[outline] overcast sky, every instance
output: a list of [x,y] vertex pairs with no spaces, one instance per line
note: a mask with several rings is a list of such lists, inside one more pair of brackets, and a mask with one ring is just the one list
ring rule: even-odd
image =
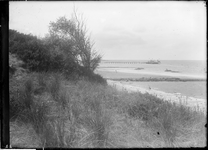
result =
[[77,8],[79,13],[83,13],[84,17],[87,19],[86,24],[91,33],[91,37],[95,44],[95,48],[99,53],[103,54],[103,59],[110,59],[145,60],[149,59],[170,60],[206,60],[206,10],[205,3],[201,2],[138,2],[134,1],[130,2],[92,2],[11,2],[9,7],[10,17],[9,27],[23,33],[31,33],[40,37],[43,37],[48,31],[49,21],[56,21],[59,17],[64,16],[70,19],[74,6]]

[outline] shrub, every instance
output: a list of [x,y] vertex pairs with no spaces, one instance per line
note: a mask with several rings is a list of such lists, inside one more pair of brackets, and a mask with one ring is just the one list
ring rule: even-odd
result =
[[9,85],[10,83],[9,87],[10,101],[10,119],[14,119],[19,116],[19,115],[23,110],[24,112],[25,106],[22,100],[25,98],[24,89],[23,85],[25,84],[22,84],[23,80],[18,80],[14,78],[12,78],[11,80],[10,78]]
[[[38,103],[34,103],[31,110],[28,112],[27,117],[27,118],[31,124],[32,124],[34,129],[35,129],[36,133],[40,135],[41,134],[43,133],[45,128],[47,124],[46,124],[48,119],[47,116],[49,110],[48,105],[43,102],[36,102]],[[40,99],[39,99],[39,101],[44,101]]]
[[25,83],[24,88],[24,92],[25,94],[23,99],[22,100],[26,108],[27,109],[31,109],[31,108],[33,104],[33,89],[34,91],[33,87],[33,83],[32,79],[28,79]]
[[98,74],[96,74],[92,71],[81,66],[80,65],[78,73],[80,76],[85,78],[85,80],[88,80],[90,82],[99,83],[105,85],[107,85],[107,83],[106,79],[105,79],[101,76]]

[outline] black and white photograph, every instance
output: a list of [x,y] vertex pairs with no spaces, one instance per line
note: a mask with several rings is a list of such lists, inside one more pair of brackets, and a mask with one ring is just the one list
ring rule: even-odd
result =
[[206,21],[207,15],[205,2],[201,1],[49,1],[9,1],[9,10],[8,52],[9,60],[8,72],[9,80],[9,133],[10,147],[21,148],[176,148],[207,147],[207,131],[206,127],[207,121],[207,51],[206,42],[207,26]]

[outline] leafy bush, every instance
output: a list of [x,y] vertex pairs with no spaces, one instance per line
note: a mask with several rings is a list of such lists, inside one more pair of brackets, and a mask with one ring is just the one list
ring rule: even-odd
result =
[[94,72],[90,70],[85,68],[85,67],[80,66],[79,69],[78,73],[79,75],[79,76],[83,77],[87,80],[91,82],[105,84],[103,85],[107,85],[107,83],[106,79],[105,79],[101,76],[99,74],[95,74]]
[[14,30],[9,30],[9,52],[12,54],[14,54],[20,59],[24,62],[23,67],[33,71],[40,71],[47,70],[48,67],[50,63],[48,53],[46,48],[41,40],[34,36],[20,33]]
[[60,43],[58,47],[61,47],[61,49],[66,49],[67,46],[67,53],[64,54],[69,54],[74,57],[75,62],[77,62],[77,64],[81,64],[85,68],[89,70],[94,71],[97,67],[102,58],[100,54],[98,54],[96,50],[93,48],[94,44],[91,40],[89,35],[88,34],[86,26],[84,21],[82,17],[78,16],[75,10],[74,9],[74,13],[73,13],[71,18],[67,19],[66,17],[62,17],[58,18],[56,22],[51,22],[49,26],[49,29],[51,38],[61,41],[58,43]]

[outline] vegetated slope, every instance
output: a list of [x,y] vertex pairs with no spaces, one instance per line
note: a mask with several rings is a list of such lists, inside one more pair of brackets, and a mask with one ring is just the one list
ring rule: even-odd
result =
[[197,110],[193,111],[184,106],[178,106],[164,101],[148,94],[134,93],[130,94],[124,91],[120,92],[106,85],[106,80],[89,69],[76,63],[71,55],[67,55],[60,47],[56,49],[53,44],[47,46],[47,41],[43,41],[31,35],[25,35],[14,31],[10,31],[9,45],[10,47],[10,105],[10,131],[11,129],[10,139],[12,147],[87,147],[165,147],[169,146],[173,147],[188,146],[205,146],[205,118],[204,114]]
[[11,145],[14,147],[87,147],[191,147],[205,146],[206,137],[205,136],[205,128],[206,118],[204,114],[197,110],[193,111],[186,107],[169,103],[148,94],[120,92],[113,88],[105,85],[91,82],[84,80],[67,80],[59,73],[31,73],[22,78],[11,78],[10,83],[10,114]]
[[[30,34],[26,34],[20,33],[14,30],[9,30],[9,45],[10,67],[10,74],[14,74],[18,70],[24,70],[30,72],[51,72],[49,73],[57,72],[61,73],[68,79],[77,80],[81,78],[85,78],[93,82],[98,82],[106,84],[106,81],[100,76],[96,74],[90,69],[83,66],[74,60],[78,56],[71,55],[71,51],[74,51],[72,45],[62,45],[62,39],[50,39],[51,38],[40,39]],[[57,40],[59,46],[57,46]]]

